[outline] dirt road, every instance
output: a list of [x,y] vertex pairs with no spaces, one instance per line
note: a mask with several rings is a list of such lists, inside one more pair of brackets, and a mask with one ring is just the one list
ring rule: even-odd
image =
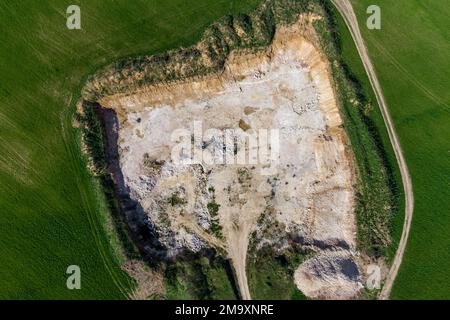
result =
[[247,254],[249,239],[249,229],[252,225],[244,221],[240,226],[231,236],[232,238],[229,239],[228,254],[232,261],[239,290],[242,300],[252,300],[249,288],[247,279],[246,264]]
[[389,137],[395,153],[401,173],[405,196],[405,217],[402,235],[400,241],[398,248],[391,267],[387,276],[382,290],[378,299],[388,299],[395,279],[402,261],[407,242],[413,215],[414,199],[411,179],[393,123],[388,110],[384,96],[373,66],[361,35],[357,19],[351,4],[349,0],[331,0],[344,19],[351,33],[353,39],[356,45],[373,89],[375,93],[388,131]]

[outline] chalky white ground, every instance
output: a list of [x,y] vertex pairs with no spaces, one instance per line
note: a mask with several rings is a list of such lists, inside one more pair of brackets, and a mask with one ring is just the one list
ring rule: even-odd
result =
[[[181,247],[196,251],[208,246],[223,248],[233,264],[241,294],[244,299],[251,299],[246,276],[246,259],[250,235],[258,228],[257,220],[267,207],[273,207],[274,218],[284,225],[285,231],[294,233],[313,242],[327,244],[321,248],[312,246],[317,253],[300,265],[295,273],[295,283],[302,292],[313,298],[353,298],[361,288],[355,244],[354,194],[352,161],[326,62],[316,48],[299,33],[304,24],[291,27],[279,27],[272,45],[265,52],[231,54],[223,73],[169,85],[153,86],[132,95],[107,97],[100,101],[102,105],[116,109],[121,121],[119,132],[120,161],[124,177],[133,197],[139,201],[149,218],[159,229],[162,242],[169,246],[175,255]],[[202,121],[203,132],[209,128],[242,130],[239,125],[245,123],[247,134],[262,129],[279,129],[279,158],[268,171],[265,164],[233,165],[177,165],[171,159],[171,153],[177,142],[170,139],[175,129],[192,129],[194,121]],[[207,204],[213,200],[220,205],[218,216],[224,237],[219,237],[210,231],[212,216],[208,213]],[[163,205],[174,193],[184,202],[175,206]],[[162,164],[159,170],[150,169],[144,163],[144,158]]]

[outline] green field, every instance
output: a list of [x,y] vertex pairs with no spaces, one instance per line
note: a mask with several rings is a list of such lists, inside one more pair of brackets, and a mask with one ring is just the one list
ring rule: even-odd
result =
[[[99,187],[86,168],[86,161],[80,154],[80,132],[72,128],[72,118],[80,91],[88,76],[100,68],[125,57],[161,52],[194,43],[210,23],[227,14],[248,11],[256,6],[259,0],[235,1],[226,0],[116,1],[29,1],[0,2],[0,28],[3,32],[0,47],[0,193],[0,299],[36,299],[125,298],[134,284],[120,268],[120,258],[110,244],[115,241],[105,229],[109,215]],[[366,7],[374,2],[367,0],[353,0],[354,6],[403,148],[413,182],[415,201],[415,212],[409,241],[401,269],[392,293],[392,298],[450,298],[450,278],[448,263],[450,259],[450,234],[447,229],[450,222],[450,33],[448,21],[450,6],[447,0],[420,1],[404,0],[377,0],[382,12],[382,30],[372,31],[365,28]],[[378,130],[381,145],[386,152],[386,160],[393,168],[392,177],[398,184],[400,180],[393,155],[375,99],[352,41],[341,19],[336,20],[342,46],[341,57],[360,83],[364,95],[374,106],[369,116]],[[65,269],[71,264],[80,265],[82,274],[82,290],[67,290]],[[67,30],[65,9],[73,3],[81,6],[82,30]],[[395,244],[401,233],[403,215],[397,214],[393,222],[393,238]],[[277,282],[275,267],[268,264],[265,269]],[[230,297],[232,289],[228,287],[214,297]],[[213,268],[209,278],[227,280]],[[392,258],[394,245],[387,254]],[[177,290],[173,297],[180,297]],[[400,203],[397,213],[403,209]]]
[[[0,27],[2,34],[0,45],[0,175],[0,277],[1,281],[0,298],[19,298],[23,299],[58,298],[68,299],[85,298],[124,298],[132,286],[131,280],[120,270],[118,258],[113,254],[104,226],[107,213],[97,186],[86,169],[86,162],[80,155],[79,132],[72,128],[71,122],[80,90],[88,76],[101,67],[124,57],[157,52],[194,43],[210,23],[226,14],[247,11],[254,7],[258,1],[203,0],[189,1],[178,0],[166,1],[85,1],[76,2],[81,8],[82,30],[67,30],[65,10],[73,1],[13,1],[0,3]],[[81,266],[81,290],[66,290],[66,267],[73,264]]]
[[449,26],[450,4],[448,0],[419,1],[403,0],[380,0],[375,3],[380,6],[382,22],[381,30],[369,30],[365,28],[366,8],[375,2],[367,0],[353,0],[353,4],[367,45],[399,136],[412,179],[415,199],[415,210],[408,244],[400,271],[392,291],[391,298],[398,299],[441,299],[450,297],[450,275],[449,271],[450,251],[450,234],[448,230],[450,223],[450,81],[450,30]]

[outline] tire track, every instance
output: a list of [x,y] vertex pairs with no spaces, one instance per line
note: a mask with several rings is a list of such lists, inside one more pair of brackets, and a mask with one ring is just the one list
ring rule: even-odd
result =
[[402,234],[395,256],[381,292],[378,298],[384,300],[389,299],[393,284],[398,273],[399,267],[401,265],[409,234],[413,215],[414,199],[412,183],[408,168],[402,152],[401,146],[388,110],[386,102],[379,82],[362,37],[357,19],[352,6],[349,0],[330,0],[334,5],[342,16],[349,30],[354,41],[360,56],[381,110],[384,121],[386,125],[389,137],[400,169],[405,196],[405,216]]
[[[91,206],[86,192],[81,184],[80,179],[76,176],[76,186],[79,192],[81,198],[81,202],[80,204],[87,218],[91,228],[93,237],[101,259],[114,284],[125,298],[129,300],[129,290],[123,285],[121,280],[117,274],[115,269],[108,257],[107,249],[105,248],[101,239],[101,235],[102,231],[98,225],[94,216],[96,211]],[[71,95],[66,108],[61,113],[61,132],[65,147],[72,161],[70,161],[71,167],[73,173],[80,172],[82,166],[78,163],[78,159],[76,155],[76,151],[70,141],[67,130],[67,125],[71,125],[72,114],[70,111],[70,107],[73,102],[73,97]]]

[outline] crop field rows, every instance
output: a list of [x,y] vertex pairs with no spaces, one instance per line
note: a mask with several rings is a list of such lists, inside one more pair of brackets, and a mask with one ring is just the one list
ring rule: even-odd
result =
[[[109,64],[128,58],[165,52],[170,49],[186,48],[198,41],[207,27],[225,15],[251,12],[261,0],[196,0],[78,1],[82,11],[82,30],[69,30],[66,26],[67,0],[4,2],[0,3],[0,140],[0,274],[1,284],[0,299],[127,299],[137,283],[120,267],[125,259],[102,185],[89,171],[87,158],[81,152],[81,130],[73,127],[77,103],[88,77]],[[450,6],[447,0],[378,0],[376,4],[381,8],[381,30],[366,29],[367,7],[373,3],[368,0],[351,0],[370,56],[382,88],[412,178],[415,200],[413,222],[403,261],[391,294],[391,299],[447,299],[450,295],[450,277],[448,270],[450,239],[450,146],[450,30],[448,26]],[[400,173],[379,107],[351,35],[338,11],[327,0],[323,0],[332,16],[334,34],[324,34],[331,42],[335,36],[337,48],[325,49],[328,58],[340,60],[345,68],[333,70],[336,86],[346,92],[341,96],[342,112],[359,166],[362,184],[357,211],[359,230],[358,244],[376,256],[385,256],[389,265],[392,260],[403,229],[404,197]],[[165,279],[168,299],[193,298],[216,299],[237,297],[237,290],[230,281],[230,268],[223,259],[213,263],[201,259],[192,265],[181,262],[166,270]],[[251,260],[248,267],[250,288],[257,298],[272,298],[274,294],[285,299],[305,299],[291,281],[294,265],[306,257],[293,254],[287,258],[270,261],[258,272],[259,259],[267,259],[264,255]],[[82,290],[68,290],[66,268],[77,264],[82,270]],[[390,228],[374,231],[371,219],[386,212],[392,213]],[[363,110],[354,109],[349,97],[354,94],[366,104]],[[214,289],[204,292],[190,285],[199,282]],[[393,238],[390,246],[385,243],[387,229]],[[361,131],[365,124],[370,131],[369,135]]]
[[[36,2],[22,1],[18,2],[2,2],[0,6],[2,38],[0,46],[0,105],[1,152],[0,157],[0,229],[0,253],[2,260],[0,271],[2,282],[1,298],[105,298],[112,299],[123,298],[133,285],[131,280],[121,271],[111,250],[104,226],[108,216],[97,185],[92,179],[79,152],[79,133],[72,128],[72,117],[81,87],[89,75],[102,66],[122,57],[161,51],[193,43],[201,34],[205,27],[225,14],[251,10],[257,1],[198,1],[194,3],[182,1],[118,1],[111,3],[100,1],[81,1],[80,5],[83,9],[82,30],[67,30],[66,25],[67,1]],[[66,290],[66,268],[73,264],[79,265],[83,271],[82,290]]]
[[[450,161],[448,144],[450,135],[450,59],[450,30],[447,25],[450,8],[447,1],[384,1],[377,1],[382,11],[382,23],[381,30],[371,31],[363,27],[362,32],[381,84],[393,119],[412,178],[415,200],[415,209],[408,243],[402,265],[391,295],[395,299],[439,299],[448,298],[450,293],[450,281],[448,270],[450,239],[447,229],[450,222],[450,187]],[[352,1],[361,26],[365,24],[365,10],[371,1]],[[401,232],[402,221],[397,221],[395,225],[396,232]]]

